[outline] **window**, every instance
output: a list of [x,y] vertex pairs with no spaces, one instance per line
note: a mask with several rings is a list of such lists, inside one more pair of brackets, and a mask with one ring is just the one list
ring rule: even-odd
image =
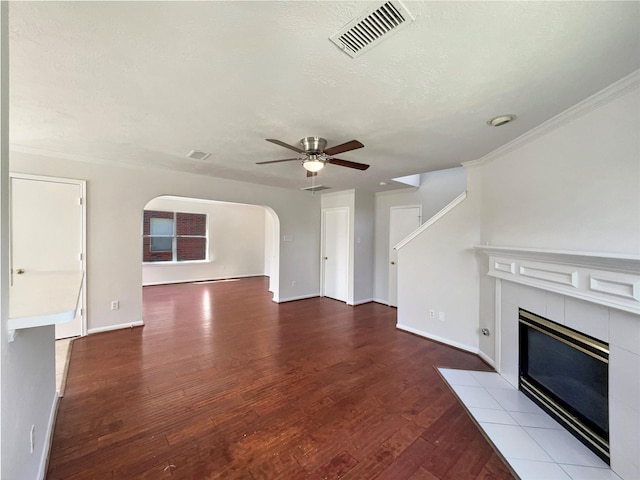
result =
[[207,260],[207,214],[201,214],[145,210],[143,221],[143,262],[174,262],[200,260]]

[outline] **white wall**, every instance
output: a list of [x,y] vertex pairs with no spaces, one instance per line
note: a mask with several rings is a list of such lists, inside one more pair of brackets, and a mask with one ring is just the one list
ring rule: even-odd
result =
[[[475,251],[470,247],[479,241],[478,207],[477,203],[464,200],[411,241],[398,250],[398,302],[397,327],[475,353],[479,353],[478,314],[478,272]],[[435,318],[430,318],[430,310],[435,310]]]
[[422,205],[423,223],[434,215],[466,189],[466,172],[463,167],[421,174],[421,187],[380,193],[375,195],[375,223],[374,284],[374,298],[381,303],[389,303],[389,236],[390,210],[391,206],[412,205]]
[[224,202],[199,202],[163,197],[158,197],[147,204],[145,209],[178,212],[207,214],[208,232],[208,261],[174,263],[170,262],[144,263],[142,269],[143,285],[147,285],[237,277],[265,275],[265,207]]
[[[92,331],[128,325],[142,320],[142,252],[140,240],[142,211],[149,200],[162,195],[171,195],[270,206],[279,217],[281,239],[285,234],[293,240],[279,243],[280,260],[279,301],[317,294],[319,290],[319,254],[320,220],[319,198],[305,193],[210,177],[158,169],[150,170],[69,160],[20,151],[11,151],[11,170],[17,172],[86,179],[87,185],[88,329]],[[120,299],[120,309],[111,311],[109,307],[112,299]]]
[[[8,90],[9,86],[8,71],[8,49],[7,2],[0,2],[0,205],[0,317],[1,321],[0,330],[0,423],[2,427],[0,438],[0,478],[8,480],[16,480],[44,478],[44,459],[48,446],[48,434],[51,430],[56,403],[55,380],[54,330],[52,326],[21,330],[14,341],[10,343],[7,333],[9,277],[8,234],[9,230],[8,207],[9,154],[8,147]],[[30,452],[30,431],[33,424],[35,428],[34,451]]]
[[469,175],[477,175],[482,183],[483,198],[482,215],[482,242],[498,245],[609,252],[640,253],[640,118],[640,91],[637,87],[633,90],[537,137],[513,150],[498,156],[482,167],[471,171]]
[[374,257],[375,239],[374,234],[375,230],[374,226],[375,220],[375,198],[373,193],[356,190],[355,197],[354,240],[354,284],[353,305],[373,301],[374,273]]
[[[473,260],[470,248],[476,243],[505,246],[635,254],[640,253],[640,95],[640,71],[611,87],[468,168],[468,197],[462,204],[398,252],[404,257],[400,263],[398,323],[463,348],[478,348],[482,356],[490,362],[495,360],[495,337],[481,337],[480,328],[487,327],[495,334],[495,283],[486,277],[488,262],[485,254],[477,254]],[[445,310],[446,322],[436,323],[425,319],[426,312],[433,307]],[[457,312],[453,319],[447,310]]]
[[[640,120],[640,72],[635,73],[635,86],[629,89],[629,79],[613,86],[558,117],[503,153],[498,152],[476,167],[469,168],[469,183],[478,186],[470,190],[470,200],[481,203],[480,242],[484,244],[582,251],[640,254]],[[480,326],[495,330],[495,283],[486,277],[488,264],[484,255],[479,255],[479,262],[484,265],[480,271]],[[493,338],[482,337],[480,350],[490,358],[496,358]]]

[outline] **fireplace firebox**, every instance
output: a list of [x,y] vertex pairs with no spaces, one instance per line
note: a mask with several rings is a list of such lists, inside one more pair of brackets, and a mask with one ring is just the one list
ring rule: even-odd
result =
[[610,463],[609,454],[608,368],[609,349],[608,344],[520,308],[519,313],[519,386],[520,390],[560,423],[571,433],[607,463]]

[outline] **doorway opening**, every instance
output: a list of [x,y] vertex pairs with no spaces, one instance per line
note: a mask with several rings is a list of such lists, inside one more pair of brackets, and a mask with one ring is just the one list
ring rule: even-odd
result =
[[279,237],[280,226],[278,216],[270,207],[168,195],[162,195],[151,200],[146,204],[141,216],[142,229],[142,286],[208,281],[257,276],[269,277],[269,290],[273,295],[273,300],[277,302],[279,298]]

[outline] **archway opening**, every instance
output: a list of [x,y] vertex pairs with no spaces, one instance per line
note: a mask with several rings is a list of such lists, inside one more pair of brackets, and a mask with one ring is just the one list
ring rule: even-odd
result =
[[275,302],[279,297],[279,235],[280,223],[277,215],[270,207],[168,195],[162,195],[151,200],[145,205],[142,217],[142,286],[229,279],[256,276],[269,276],[269,288]]

